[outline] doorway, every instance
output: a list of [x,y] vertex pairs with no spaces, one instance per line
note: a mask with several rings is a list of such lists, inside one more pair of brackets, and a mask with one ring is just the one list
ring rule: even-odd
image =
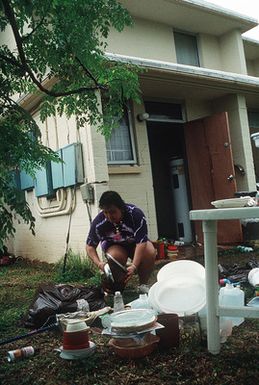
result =
[[[181,230],[177,221],[177,209],[174,203],[175,199],[173,192],[173,187],[172,166],[169,165],[175,159],[186,159],[185,152],[184,129],[183,123],[168,122],[162,121],[147,121],[147,129],[150,153],[153,182],[154,195],[156,210],[156,214],[159,238],[178,239],[181,234]],[[189,193],[186,198],[189,203]],[[187,166],[184,161],[185,171]],[[188,179],[186,176],[187,185],[188,187]]]

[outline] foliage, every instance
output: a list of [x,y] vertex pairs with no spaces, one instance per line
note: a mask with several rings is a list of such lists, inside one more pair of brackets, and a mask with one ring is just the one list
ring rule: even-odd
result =
[[55,281],[64,283],[65,282],[87,282],[91,285],[100,286],[101,282],[101,274],[95,269],[93,265],[89,259],[82,256],[78,253],[75,253],[70,249],[67,254],[66,257],[65,271],[63,271],[64,265],[64,257],[61,258],[55,266],[56,275],[55,276]]
[[35,97],[42,121],[56,113],[69,117],[75,114],[79,126],[88,122],[97,127],[107,137],[122,115],[126,100],[130,99],[139,100],[138,68],[109,60],[104,52],[107,47],[107,38],[111,27],[120,32],[125,26],[130,27],[132,23],[131,17],[119,2],[114,0],[0,0],[0,30],[1,34],[0,53],[0,111],[1,131],[0,154],[0,205],[2,222],[6,223],[0,234],[1,242],[14,233],[12,222],[15,211],[34,229],[34,220],[25,201],[19,198],[19,204],[15,205],[15,186],[8,186],[8,193],[3,192],[10,179],[9,170],[24,169],[30,172],[43,165],[49,160],[57,158],[53,152],[41,144],[39,130],[30,113],[24,109],[25,96],[29,94]]

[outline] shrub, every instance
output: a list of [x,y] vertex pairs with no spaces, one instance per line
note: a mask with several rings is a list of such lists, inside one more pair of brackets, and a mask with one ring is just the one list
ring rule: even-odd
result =
[[55,265],[55,281],[60,283],[75,282],[87,282],[88,285],[101,286],[101,274],[93,265],[89,258],[82,256],[78,253],[74,253],[70,248],[67,253],[66,260],[65,268],[64,270],[65,257],[62,257]]

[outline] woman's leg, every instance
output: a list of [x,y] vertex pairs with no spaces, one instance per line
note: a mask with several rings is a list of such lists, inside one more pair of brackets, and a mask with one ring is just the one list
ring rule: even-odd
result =
[[119,245],[112,245],[107,248],[106,253],[110,254],[111,256],[121,264],[125,266],[126,266],[127,261],[128,257],[128,253],[126,249],[123,247]]
[[141,261],[138,267],[138,271],[139,281],[140,285],[145,284],[147,284],[154,267],[156,255],[156,250],[153,245],[152,242],[148,241],[147,240],[146,244]]

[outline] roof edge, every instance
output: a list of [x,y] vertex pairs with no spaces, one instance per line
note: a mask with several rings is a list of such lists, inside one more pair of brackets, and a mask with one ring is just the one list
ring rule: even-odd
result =
[[241,14],[241,13],[232,10],[215,4],[208,2],[210,1],[196,0],[165,0],[166,2],[184,5],[194,8],[203,10],[217,15],[221,15],[233,19],[238,20],[243,23],[247,24],[249,27],[249,29],[253,28],[257,26],[259,22],[259,20],[250,16]]
[[202,67],[198,67],[175,63],[161,61],[148,59],[139,57],[135,57],[118,54],[110,53],[106,52],[105,55],[108,59],[112,60],[145,67],[146,68],[154,69],[182,74],[183,75],[187,75],[198,76],[201,78],[207,78],[213,80],[227,81],[229,82],[241,84],[248,86],[255,86],[259,87],[259,78],[248,75],[239,74],[217,70],[207,69]]

